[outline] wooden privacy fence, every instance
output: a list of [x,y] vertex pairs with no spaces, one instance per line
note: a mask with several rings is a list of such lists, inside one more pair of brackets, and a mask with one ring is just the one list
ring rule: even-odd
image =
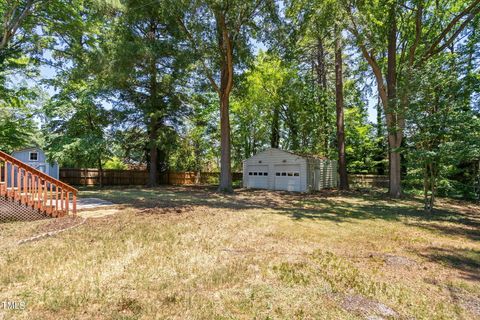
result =
[[363,188],[373,188],[371,187],[380,188],[388,188],[389,184],[389,180],[388,176],[384,175],[362,174],[349,174],[348,176],[350,187]]
[[[219,172],[169,172],[159,174],[159,181],[161,184],[182,185],[207,184],[218,184],[219,180]],[[113,170],[109,169],[103,171],[102,181],[104,185],[114,186],[131,185],[146,185],[148,182],[148,171],[144,170]],[[80,169],[62,168],[60,171],[60,180],[72,185],[92,186],[100,184],[100,171],[97,169]],[[242,177],[242,173],[233,173],[233,181],[241,181]]]
[[[179,185],[214,184],[219,184],[219,172],[169,172],[158,175],[160,184]],[[145,170],[113,170],[109,169],[103,171],[103,184],[111,186],[142,185],[146,185],[148,181],[148,172]],[[98,169],[76,169],[62,168],[60,171],[60,180],[71,185],[79,185],[90,186],[99,185],[100,181],[100,173]],[[351,187],[362,188],[366,188],[377,187],[381,188],[388,187],[388,176],[383,175],[361,174],[349,174],[349,180]],[[242,172],[234,172],[232,181],[237,182],[242,181]]]
[[[145,185],[148,180],[148,172],[143,170],[103,170],[103,185]],[[97,169],[80,169],[62,168],[60,171],[60,180],[71,185],[77,185],[90,186],[99,185],[100,181],[100,171]]]

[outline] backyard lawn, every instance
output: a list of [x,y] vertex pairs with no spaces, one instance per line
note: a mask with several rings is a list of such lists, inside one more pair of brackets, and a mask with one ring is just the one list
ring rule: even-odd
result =
[[219,194],[208,188],[163,187],[154,189],[111,189],[82,191],[81,196],[102,198],[119,204],[119,213],[98,218],[89,218],[80,226],[52,236],[19,244],[20,240],[80,222],[82,218],[19,222],[0,224],[0,301],[25,301],[25,309],[0,310],[0,319],[447,319],[471,319],[480,317],[480,207],[464,202],[441,200],[435,213],[428,216],[423,213],[421,202],[415,199],[393,200],[384,198],[381,194],[356,192],[348,193],[327,192],[315,194],[298,194],[240,190],[231,195]]

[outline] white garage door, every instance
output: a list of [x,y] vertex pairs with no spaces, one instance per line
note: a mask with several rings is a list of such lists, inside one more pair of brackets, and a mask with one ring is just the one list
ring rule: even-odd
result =
[[247,187],[250,188],[268,189],[268,165],[251,165],[247,166]]
[[275,190],[299,191],[301,191],[300,176],[300,165],[275,165]]

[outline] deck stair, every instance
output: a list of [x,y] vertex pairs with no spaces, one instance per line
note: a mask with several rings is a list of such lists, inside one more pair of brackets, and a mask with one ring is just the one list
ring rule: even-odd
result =
[[43,214],[53,217],[61,217],[67,215],[76,215],[77,189],[54,178],[24,163],[1,151],[0,152],[0,197],[5,201],[9,201],[17,204],[22,207],[27,207]]

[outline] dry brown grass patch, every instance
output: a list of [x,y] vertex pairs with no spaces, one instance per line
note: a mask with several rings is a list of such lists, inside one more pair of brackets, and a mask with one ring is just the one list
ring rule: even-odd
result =
[[118,214],[97,218],[90,218],[80,227],[56,236],[20,246],[14,244],[16,240],[42,230],[56,229],[57,225],[51,220],[0,225],[0,237],[6,244],[0,257],[0,300],[21,300],[27,302],[27,310],[20,312],[0,311],[6,318],[25,319],[209,319],[216,318],[253,319],[355,319],[367,317],[433,319],[468,319],[477,316],[480,289],[478,271],[480,246],[471,228],[478,220],[474,205],[442,201],[438,216],[425,216],[417,199],[404,199],[392,202],[382,196],[359,193],[338,194],[333,191],[310,195],[241,190],[232,195],[223,195],[206,188],[161,188],[156,189],[116,189],[84,192],[86,196],[102,197],[124,206]]

